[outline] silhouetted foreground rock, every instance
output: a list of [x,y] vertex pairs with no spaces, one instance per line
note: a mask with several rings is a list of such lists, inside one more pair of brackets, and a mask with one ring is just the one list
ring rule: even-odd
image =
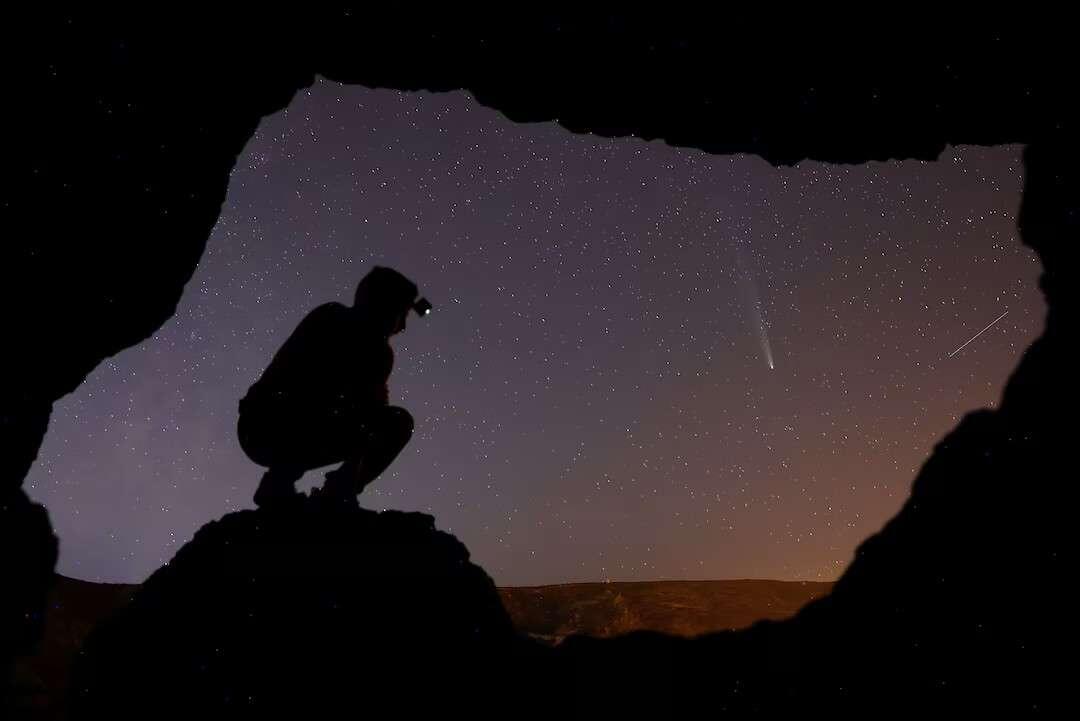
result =
[[25,657],[17,663],[15,677],[17,681],[14,697],[15,711],[11,717],[47,721],[66,719],[71,666],[77,654],[91,631],[128,603],[137,586],[125,584],[97,583],[56,576],[48,596],[43,638],[32,656]]
[[[643,629],[688,636],[745,627],[760,619],[790,617],[809,601],[828,592],[833,583],[761,580],[723,580],[580,583],[525,587],[502,587],[497,590],[518,632],[550,644],[576,633],[607,637]],[[19,708],[26,718],[47,720],[68,718],[66,708],[71,664],[91,631],[128,605],[138,585],[96,583],[57,576],[48,599],[44,638],[34,655],[22,660],[17,672]],[[528,698],[531,688],[522,690]]]
[[544,651],[517,636],[490,577],[470,561],[466,548],[451,535],[435,530],[432,517],[418,513],[376,512],[307,498],[288,510],[237,512],[208,524],[138,590],[128,608],[92,635],[73,672],[73,718],[214,718],[292,710],[304,716],[337,708],[363,717],[376,709],[414,715],[460,711],[471,717],[492,715],[531,654]]
[[[687,636],[745,627],[760,619],[790,617],[811,600],[828,592],[833,583],[760,580],[722,580],[579,583],[524,587],[499,587],[499,594],[518,632],[550,644],[575,633],[606,637],[644,629]],[[39,721],[66,720],[71,666],[91,631],[128,605],[138,585],[98,583],[57,576],[49,593],[43,640],[33,655],[21,660],[16,671],[16,717]],[[523,689],[526,699],[536,689]]]

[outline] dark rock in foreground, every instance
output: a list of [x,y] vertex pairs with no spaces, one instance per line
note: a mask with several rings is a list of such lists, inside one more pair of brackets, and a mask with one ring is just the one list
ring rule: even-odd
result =
[[215,717],[297,711],[306,715],[331,710],[407,709],[410,714],[467,710],[470,716],[493,714],[500,694],[507,693],[510,668],[519,673],[525,656],[540,651],[518,637],[489,576],[469,561],[467,549],[452,536],[435,529],[432,517],[418,513],[376,512],[306,498],[287,510],[237,512],[211,523],[136,592],[129,607],[91,636],[73,674],[73,718]]
[[52,583],[45,606],[44,635],[34,654],[19,660],[16,666],[16,684],[14,698],[15,717],[41,720],[67,718],[66,700],[70,681],[71,664],[91,631],[129,602],[137,586],[126,584],[98,583],[57,576]]
[[[711,581],[661,581],[597,583],[576,583],[530,587],[502,587],[497,590],[516,628],[521,633],[545,642],[557,642],[575,633],[606,637],[643,629],[689,636],[748,626],[759,620],[789,617],[808,602],[828,592],[832,583],[792,582],[765,580],[715,580]],[[21,717],[45,720],[68,718],[66,705],[71,664],[91,631],[116,613],[122,613],[137,589],[137,585],[97,583],[57,576],[48,597],[44,639],[36,654],[21,661],[17,674],[20,683],[16,693]]]

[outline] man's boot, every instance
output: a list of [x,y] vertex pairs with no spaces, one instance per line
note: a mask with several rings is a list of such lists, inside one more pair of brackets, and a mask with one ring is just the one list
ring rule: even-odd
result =
[[295,489],[295,484],[302,477],[303,472],[270,467],[264,474],[254,495],[254,502],[258,508],[279,507],[298,500],[302,497]]
[[319,496],[333,501],[355,502],[358,495],[374,478],[367,473],[363,461],[357,459],[343,462],[339,467],[328,472],[324,476],[326,480]]
[[345,461],[340,467],[325,474],[326,482],[323,488],[323,494],[332,498],[355,501],[356,496],[368,485],[381,475],[397,457],[410,440],[413,432],[413,420],[410,414],[402,408],[390,406],[382,410],[378,417],[360,433],[355,455]]

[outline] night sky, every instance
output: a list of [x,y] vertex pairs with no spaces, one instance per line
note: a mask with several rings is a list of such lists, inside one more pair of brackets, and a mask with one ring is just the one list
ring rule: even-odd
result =
[[[61,542],[60,573],[91,580],[139,581],[164,562],[206,521],[248,507],[262,470],[243,455],[235,436],[237,402],[306,312],[329,299],[350,302],[355,284],[374,263],[393,266],[415,280],[436,310],[396,338],[390,401],[411,410],[418,430],[396,464],[360,497],[366,507],[425,511],[462,540],[499,585],[675,578],[833,579],[843,570],[856,545],[899,509],[922,459],[966,411],[995,404],[1010,370],[1042,327],[1045,306],[1037,289],[1038,263],[1015,237],[1022,178],[1019,147],[946,149],[940,161],[834,166],[808,162],[783,170],[750,156],[711,156],[654,142],[573,135],[551,124],[515,125],[463,94],[409,94],[320,83],[264,122],[236,164],[223,212],[176,314],[151,339],[104,362],[75,393],[56,403],[52,423],[26,487],[49,510]],[[949,354],[1007,310],[996,324],[953,356]]]

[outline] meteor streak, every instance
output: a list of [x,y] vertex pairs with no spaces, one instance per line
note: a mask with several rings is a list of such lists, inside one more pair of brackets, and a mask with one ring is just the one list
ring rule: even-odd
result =
[[1008,312],[1007,310],[999,316],[967,341],[949,354],[948,357],[951,358],[957,354],[965,347],[981,335],[987,330],[1003,318]]

